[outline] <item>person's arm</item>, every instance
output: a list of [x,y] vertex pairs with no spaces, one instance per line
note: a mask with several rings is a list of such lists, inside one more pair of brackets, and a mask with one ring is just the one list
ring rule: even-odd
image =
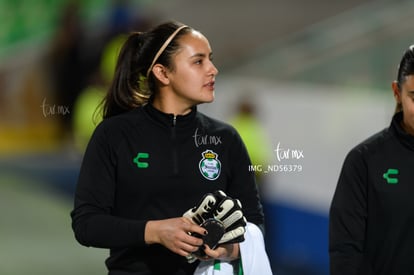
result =
[[329,245],[330,265],[331,275],[335,275],[344,274],[349,275],[358,274],[362,264],[363,263],[367,215],[367,166],[359,150],[354,149],[347,155],[342,168],[330,209],[329,219]]
[[232,138],[232,145],[229,152],[231,162],[230,181],[228,189],[226,192],[228,195],[241,201],[243,213],[247,220],[248,221],[257,225],[264,233],[264,217],[263,210],[259,195],[258,188],[256,183],[254,171],[248,170],[251,163],[247,150],[239,134],[234,130]]
[[72,221],[72,226],[76,238],[81,245],[105,248],[123,247],[141,245],[145,245],[144,232],[147,221],[139,221],[121,218],[113,215],[114,202],[116,183],[116,146],[119,145],[110,141],[111,134],[106,131],[105,124],[101,123],[96,129],[88,145],[83,159],[79,176],[75,195],[74,208],[71,213]]

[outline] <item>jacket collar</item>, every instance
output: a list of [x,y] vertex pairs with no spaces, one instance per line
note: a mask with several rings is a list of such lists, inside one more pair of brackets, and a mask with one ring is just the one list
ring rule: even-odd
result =
[[164,126],[171,127],[177,127],[182,128],[192,124],[196,116],[197,111],[197,107],[196,106],[192,107],[191,112],[185,115],[180,115],[174,116],[174,114],[169,114],[162,112],[154,107],[150,102],[143,107],[145,113],[158,123]]
[[407,147],[411,150],[414,151],[414,136],[411,135],[406,132],[403,128],[401,124],[403,117],[403,113],[401,112],[397,112],[393,117],[390,128],[395,132],[401,142]]

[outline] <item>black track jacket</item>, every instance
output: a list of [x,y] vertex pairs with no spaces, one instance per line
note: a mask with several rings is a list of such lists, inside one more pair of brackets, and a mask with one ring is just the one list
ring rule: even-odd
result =
[[204,194],[220,189],[232,197],[240,200],[243,206],[243,212],[248,221],[259,225],[263,224],[263,214],[253,172],[248,169],[250,162],[246,149],[239,135],[233,127],[204,115],[194,108],[189,114],[175,117],[161,112],[149,104],[129,112],[106,119],[97,127],[88,145],[82,164],[77,186],[74,209],[71,213],[73,229],[77,240],[83,245],[110,249],[110,257],[105,261],[110,275],[127,274],[193,274],[197,264],[188,264],[185,258],[173,253],[160,245],[147,245],[144,241],[144,230],[147,221],[179,217],[186,211],[197,204]]
[[406,133],[401,127],[402,113],[394,114],[390,127],[376,134],[352,149],[345,159],[330,209],[330,241],[329,246],[331,275],[351,275],[358,274],[371,275],[409,275],[414,274],[414,137]]

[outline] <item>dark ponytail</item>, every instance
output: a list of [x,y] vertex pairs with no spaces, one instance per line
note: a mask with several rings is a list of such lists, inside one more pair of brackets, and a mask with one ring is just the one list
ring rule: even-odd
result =
[[[402,58],[398,67],[397,80],[397,84],[400,91],[402,90],[402,84],[406,81],[406,77],[414,74],[414,45],[411,45],[405,52],[402,57]],[[402,111],[402,105],[397,103],[396,110],[395,108],[395,113]]]
[[[157,92],[157,87],[155,79],[152,73],[147,76],[147,72],[152,63],[155,56],[164,43],[174,31],[184,25],[177,22],[167,22],[156,27],[150,31],[144,33],[134,32],[129,35],[120,52],[115,70],[115,74],[109,90],[102,103],[103,113],[103,118],[106,118],[123,113],[143,105],[147,103],[152,96]],[[190,28],[186,27],[177,34],[171,41],[161,55],[157,58],[156,63],[163,65],[171,70],[175,69],[172,63],[172,55],[178,51],[179,47],[178,41],[179,37],[188,32]]]

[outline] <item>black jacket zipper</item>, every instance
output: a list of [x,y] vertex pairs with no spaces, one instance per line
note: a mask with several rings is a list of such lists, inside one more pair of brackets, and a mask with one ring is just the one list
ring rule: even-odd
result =
[[178,154],[177,150],[178,150],[177,146],[176,127],[176,123],[177,117],[174,115],[172,123],[172,131],[171,129],[172,142],[173,146],[172,147],[172,152],[173,170],[173,175],[178,175]]

